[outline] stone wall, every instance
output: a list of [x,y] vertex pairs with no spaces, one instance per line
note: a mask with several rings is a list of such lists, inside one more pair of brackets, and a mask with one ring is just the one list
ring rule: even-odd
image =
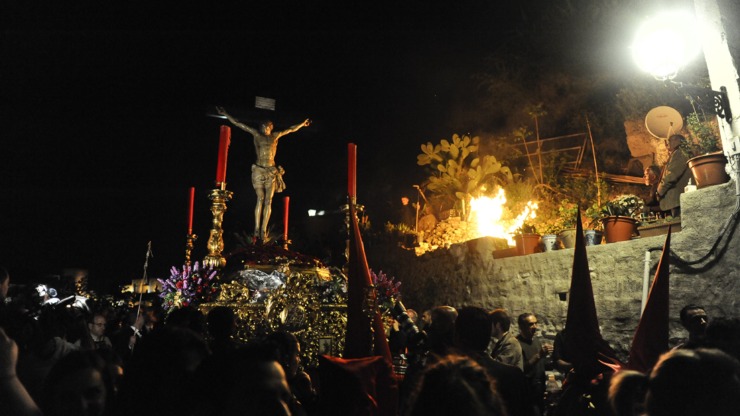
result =
[[[516,257],[493,259],[494,239],[482,238],[424,254],[418,257],[411,251],[385,244],[366,247],[369,265],[374,270],[380,270],[402,282],[403,300],[407,307],[422,311],[436,305],[505,307],[514,319],[522,312],[534,312],[538,315],[544,337],[553,337],[563,326],[567,311],[567,294],[569,290],[574,249],[568,249]],[[651,283],[666,236],[655,236],[624,242],[587,247],[587,251],[596,307],[603,336],[622,356],[628,351],[640,314],[646,253],[650,250],[649,277]],[[740,317],[740,235],[734,234],[723,252],[704,269],[687,269],[672,262],[670,278],[670,335],[673,342],[686,335],[678,320],[679,311],[686,304],[697,303],[705,306],[710,317],[729,316]],[[682,259],[690,261],[699,259],[709,252],[723,225],[731,216],[736,204],[735,183],[731,182],[682,195],[682,231],[672,234],[671,249]]]

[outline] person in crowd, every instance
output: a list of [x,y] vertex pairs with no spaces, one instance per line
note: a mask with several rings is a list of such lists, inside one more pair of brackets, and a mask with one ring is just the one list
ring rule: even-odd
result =
[[696,304],[690,304],[683,307],[680,312],[680,320],[682,325],[688,332],[688,339],[684,342],[677,346],[677,348],[695,348],[699,346],[705,335],[709,321],[709,319],[704,307]]
[[454,307],[448,306],[439,306],[431,309],[431,322],[427,331],[428,346],[430,352],[439,355],[445,355],[448,349],[453,346],[454,336],[454,324],[457,317],[457,311]]
[[566,374],[573,368],[572,360],[566,346],[565,340],[566,328],[561,329],[563,330],[557,332],[553,344],[553,350],[551,359],[554,367],[556,369],[561,373]]
[[85,351],[74,351],[57,361],[45,380],[40,404],[45,416],[101,416],[105,414],[108,397],[112,399],[112,390],[111,381],[107,378],[108,374],[105,362],[95,351],[89,350]]
[[433,363],[441,357],[448,354],[454,343],[454,337],[455,321],[457,317],[457,310],[453,307],[444,305],[435,307],[429,310],[430,321],[425,331],[426,336],[424,342],[417,348],[413,351],[409,351],[409,358],[405,376],[400,389],[401,408],[405,408],[408,399],[414,386],[418,383],[419,379],[425,368]]
[[121,382],[118,402],[115,411],[121,415],[135,415],[190,414],[198,404],[202,389],[205,385],[198,379],[196,371],[209,353],[206,343],[201,336],[190,329],[178,326],[164,325],[143,337],[137,342],[129,360],[124,364],[124,376]]
[[418,385],[412,395],[408,409],[405,415],[412,416],[443,415],[476,416],[499,416],[506,415],[502,401],[496,390],[496,382],[489,375],[484,368],[471,358],[454,355],[448,355],[426,368]]
[[27,416],[41,416],[41,411],[33,399],[17,376],[16,368],[19,352],[18,347],[14,340],[10,338],[2,327],[0,327],[0,414],[4,415]]
[[[409,343],[414,341],[410,339],[410,334],[402,328],[402,324],[394,318],[392,318],[389,325],[386,328],[388,343],[392,356],[398,356],[402,354],[406,354],[409,347]],[[412,309],[406,309],[406,313],[411,323],[418,328],[419,324],[419,318],[417,312]]]
[[530,394],[539,409],[540,413],[544,410],[545,376],[545,364],[548,356],[552,351],[553,347],[549,344],[543,344],[535,335],[538,330],[538,318],[532,313],[524,313],[518,316],[519,335],[517,337],[522,349],[524,373],[530,387]]
[[506,310],[502,308],[497,308],[490,312],[490,316],[492,324],[492,339],[489,347],[491,357],[497,361],[516,367],[523,371],[523,361],[522,348],[515,336],[512,335],[510,331],[511,320]]
[[207,330],[206,317],[201,311],[194,307],[190,306],[176,308],[168,314],[165,320],[165,326],[176,326],[190,329],[205,339],[207,335]]
[[207,329],[209,337],[209,347],[213,355],[219,356],[234,350],[240,345],[234,338],[237,330],[237,325],[236,316],[232,308],[225,306],[216,306],[207,313]]
[[429,327],[431,323],[431,309],[428,309],[423,312],[420,318],[419,323],[419,329],[423,331],[426,331]]
[[77,351],[79,347],[68,341],[67,336],[71,323],[74,319],[71,315],[71,308],[59,307],[52,305],[44,305],[34,325],[26,329],[33,331],[30,340],[27,351],[20,355],[17,368],[19,377],[33,398],[39,400],[44,380],[51,369],[57,361],[73,351]]
[[145,316],[138,310],[134,309],[126,314],[126,318],[120,329],[113,334],[111,340],[115,351],[126,364],[130,359],[137,344],[142,338],[143,334],[142,332],[145,322]]
[[674,349],[662,355],[649,375],[629,370],[619,371],[612,379],[609,392],[609,400],[616,416],[631,416],[635,415],[656,416],[719,416],[740,415],[740,362],[719,349]]
[[9,308],[6,304],[7,302],[7,298],[10,286],[10,275],[7,269],[1,266],[0,267],[0,327],[8,326],[8,322],[10,313]]
[[644,177],[643,175],[644,184],[649,188],[648,193],[648,197],[644,200],[644,204],[642,213],[647,215],[651,213],[670,214],[670,212],[663,211],[660,207],[660,201],[658,200],[657,193],[658,186],[661,178],[661,169],[656,165],[650,165],[644,169]]
[[94,312],[89,319],[88,324],[89,332],[94,349],[111,349],[113,348],[111,340],[106,335],[107,320],[105,316],[102,312]]
[[401,206],[399,210],[398,217],[398,223],[406,226],[412,230],[415,230],[416,226],[416,217],[417,219],[416,209],[414,205],[410,203],[409,199],[406,195],[401,198]]
[[1,266],[0,267],[0,304],[4,304],[9,290],[10,284],[10,275],[7,269]]
[[676,134],[669,137],[667,143],[669,154],[669,158],[667,163],[664,167],[657,189],[657,198],[659,201],[659,206],[662,211],[671,211],[671,216],[675,218],[680,216],[680,195],[692,177],[692,173],[687,164],[690,155],[688,151],[684,149],[685,139],[681,134]]
[[227,352],[224,360],[210,361],[205,373],[200,373],[198,377],[204,388],[200,396],[204,411],[200,413],[206,416],[239,416],[247,414],[251,416],[291,416],[290,405],[293,400],[283,367],[280,363],[279,353],[274,345],[261,339],[255,339],[233,351]]
[[534,410],[531,400],[528,395],[528,385],[523,373],[518,367],[502,363],[492,358],[485,350],[490,342],[494,326],[490,314],[482,308],[469,306],[460,309],[455,323],[455,349],[454,353],[472,358],[481,365],[496,382],[496,388],[502,399],[509,416],[531,416]]
[[740,318],[735,318],[719,317],[713,319],[707,326],[705,335],[701,342],[701,346],[707,348],[716,348],[721,350],[740,360]]
[[269,344],[275,346],[278,352],[279,362],[284,370],[287,381],[294,399],[290,403],[291,412],[295,414],[305,414],[305,408],[312,408],[315,404],[317,396],[310,377],[307,373],[300,368],[300,344],[297,338],[289,332],[285,331],[276,331],[266,336],[265,341]]

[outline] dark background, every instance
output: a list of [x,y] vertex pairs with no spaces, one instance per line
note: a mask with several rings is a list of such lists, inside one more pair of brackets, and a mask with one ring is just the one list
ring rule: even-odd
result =
[[[148,241],[152,242],[154,257],[149,264],[149,276],[162,277],[184,260],[188,187],[196,187],[194,228],[199,237],[193,259],[203,258],[211,219],[207,194],[214,186],[220,119],[207,116],[218,104],[252,127],[267,117],[281,130],[310,117],[314,124],[280,140],[276,161],[286,169],[287,192],[274,196],[272,224],[281,233],[282,196],[291,196],[291,237],[308,241],[319,237],[305,229],[307,208],[335,211],[346,199],[347,142],[358,144],[358,202],[367,206],[371,221],[379,226],[391,217],[401,195],[416,196],[412,187],[423,178],[416,162],[420,144],[449,137],[467,127],[451,122],[449,115],[475,83],[471,75],[491,53],[521,27],[518,2],[479,1],[461,2],[292,2],[288,1],[196,3],[160,5],[137,1],[108,3],[58,2],[41,6],[19,2],[4,6],[1,94],[0,260],[18,280],[61,274],[67,267],[88,269],[92,286],[128,281],[141,276]],[[228,251],[233,245],[232,234],[252,231],[254,198],[248,173],[255,156],[250,135],[233,126],[227,173],[228,189],[235,193],[224,219]],[[276,98],[276,112],[254,109],[254,96]],[[327,223],[322,230],[327,236],[340,235],[335,223]]]

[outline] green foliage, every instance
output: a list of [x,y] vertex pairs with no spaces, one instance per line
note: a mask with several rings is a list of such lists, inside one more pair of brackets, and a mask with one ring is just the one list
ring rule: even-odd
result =
[[695,111],[686,117],[688,130],[690,134],[691,142],[689,145],[691,152],[695,155],[699,155],[718,151],[722,149],[721,142],[716,126],[712,125],[709,120],[701,119],[698,113]]
[[538,234],[538,231],[534,224],[526,221],[516,230],[516,234]]
[[579,216],[579,208],[577,204],[569,201],[568,199],[563,199],[560,203],[558,210],[561,223],[561,229],[567,229],[576,227],[577,219],[578,214]]
[[603,230],[603,223],[600,221],[603,217],[602,210],[602,206],[595,202],[586,208],[585,215],[588,220],[586,225],[584,224],[587,229]]
[[443,196],[451,202],[453,206],[459,207],[464,216],[469,210],[469,203],[473,195],[492,190],[498,185],[503,185],[513,181],[513,175],[510,169],[491,155],[478,156],[480,137],[461,136],[454,134],[451,141],[443,139],[436,146],[430,142],[421,145],[422,153],[417,156],[417,165],[430,167],[430,174],[426,188],[432,193]]

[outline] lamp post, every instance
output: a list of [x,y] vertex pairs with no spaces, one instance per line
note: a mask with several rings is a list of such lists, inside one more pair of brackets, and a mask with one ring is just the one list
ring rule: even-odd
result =
[[731,110],[740,111],[740,93],[737,70],[734,64],[721,18],[721,14],[717,0],[694,0],[694,17],[689,13],[668,12],[651,22],[646,22],[638,32],[633,49],[633,56],[640,67],[653,75],[657,80],[672,80],[684,64],[693,58],[699,50],[703,51],[708,70],[712,90],[683,86],[683,88],[706,94],[714,106],[713,112],[718,115],[723,150],[730,163],[726,170],[735,181],[739,196],[738,173],[740,166],[740,125],[734,117]]

